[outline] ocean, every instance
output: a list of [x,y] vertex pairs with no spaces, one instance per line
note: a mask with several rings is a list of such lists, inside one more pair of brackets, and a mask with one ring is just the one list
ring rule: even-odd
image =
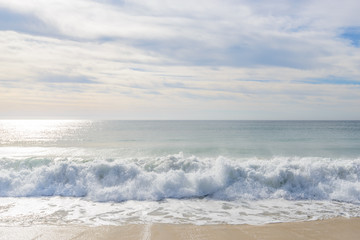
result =
[[1,120],[0,125],[0,226],[25,226],[41,224],[53,225],[118,225],[144,223],[228,224],[258,224],[314,220],[335,217],[360,217],[360,121],[103,121],[81,120]]

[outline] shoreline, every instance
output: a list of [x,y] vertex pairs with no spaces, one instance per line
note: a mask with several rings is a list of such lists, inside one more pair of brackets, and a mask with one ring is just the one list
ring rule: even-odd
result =
[[225,239],[230,240],[234,239],[255,240],[275,240],[290,239],[294,240],[307,239],[319,240],[322,239],[330,240],[341,239],[354,240],[359,238],[360,234],[360,218],[332,218],[332,219],[298,222],[276,223],[261,225],[200,225],[178,224],[134,224],[119,226],[99,226],[95,227],[87,226],[67,226],[45,225],[22,227],[14,226],[4,227],[0,227],[0,240],[4,239],[53,239],[57,240],[104,239],[113,240],[117,239],[134,240],[153,240],[151,239],[162,240],[168,239],[177,240],[183,239],[206,240],[204,239],[215,240]]

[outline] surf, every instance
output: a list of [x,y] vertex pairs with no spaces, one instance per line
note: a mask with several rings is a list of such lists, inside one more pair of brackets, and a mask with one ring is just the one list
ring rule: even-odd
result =
[[174,199],[205,198],[229,201],[238,200],[257,200],[274,199],[297,200],[330,200],[360,204],[360,159],[335,159],[315,157],[275,157],[268,159],[249,158],[239,159],[233,159],[219,156],[215,158],[203,158],[195,156],[185,156],[180,153],[171,155],[155,157],[134,158],[96,159],[57,157],[35,157],[15,159],[4,158],[0,159],[0,197],[30,197],[53,196],[78,197],[85,198],[93,201],[106,202],[110,201],[119,202],[133,200],[150,201],[158,201],[169,198]]

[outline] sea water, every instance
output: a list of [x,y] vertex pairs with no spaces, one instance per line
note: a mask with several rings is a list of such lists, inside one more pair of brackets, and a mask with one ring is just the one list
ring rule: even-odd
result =
[[117,225],[133,223],[256,224],[323,219],[337,216],[360,217],[360,121],[135,121],[45,120],[1,120],[0,128],[0,226],[24,226],[36,224]]

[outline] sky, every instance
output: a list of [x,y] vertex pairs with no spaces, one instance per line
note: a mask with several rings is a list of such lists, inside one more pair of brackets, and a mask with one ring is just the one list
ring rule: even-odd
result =
[[296,120],[317,120],[360,119],[360,7],[360,0],[196,0],[118,0],[0,0],[0,119],[30,118],[83,119],[162,119]]

